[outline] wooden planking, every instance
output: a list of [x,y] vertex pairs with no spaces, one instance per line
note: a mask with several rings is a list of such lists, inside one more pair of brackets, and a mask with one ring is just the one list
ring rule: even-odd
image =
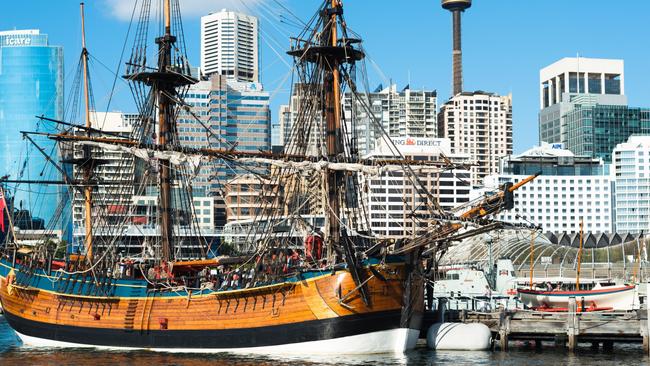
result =
[[316,283],[310,283],[306,281],[302,283],[301,291],[303,292],[303,297],[308,306],[314,315],[315,318],[319,319],[324,319],[333,318],[338,316],[327,303],[320,294]]
[[[7,311],[35,321],[62,325],[130,330],[134,331],[160,329],[160,319],[166,319],[168,329],[180,330],[185,329],[207,330],[232,329],[279,325],[354,314],[389,310],[401,308],[403,268],[392,266],[383,275],[388,281],[373,278],[366,284],[371,297],[371,306],[366,306],[355,291],[355,284],[348,272],[339,272],[333,276],[327,275],[298,283],[226,293],[221,293],[189,297],[158,297],[152,294],[145,298],[106,300],[98,298],[76,298],[69,296],[61,296],[45,291],[17,290],[10,296],[6,291],[6,282],[1,282],[0,293]],[[343,296],[352,292],[345,302],[348,307],[339,305],[339,290]],[[372,276],[368,270],[367,276]],[[98,320],[94,314],[99,314]]]

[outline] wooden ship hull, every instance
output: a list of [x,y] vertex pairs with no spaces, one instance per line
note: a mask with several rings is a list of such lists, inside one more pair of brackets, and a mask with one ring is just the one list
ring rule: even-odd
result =
[[[143,349],[176,352],[295,353],[326,354],[355,354],[402,352],[414,347],[419,335],[423,304],[422,282],[409,273],[406,264],[372,265],[363,267],[369,279],[366,285],[371,301],[368,307],[362,301],[349,271],[345,269],[325,272],[305,272],[301,276],[278,284],[242,290],[189,292],[152,290],[145,280],[116,280],[109,286],[114,293],[110,296],[95,297],[84,295],[95,285],[90,278],[66,281],[65,275],[38,273],[31,275],[30,286],[18,286],[14,276],[22,276],[19,265],[12,274],[11,264],[3,260],[0,264],[0,298],[8,322],[27,346],[91,347],[125,349]],[[65,292],[56,286],[67,282]]]

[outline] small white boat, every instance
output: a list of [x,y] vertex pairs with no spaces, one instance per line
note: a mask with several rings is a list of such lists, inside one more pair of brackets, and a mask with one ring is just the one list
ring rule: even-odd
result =
[[546,291],[526,289],[518,289],[518,294],[520,299],[527,307],[551,311],[568,311],[569,297],[575,297],[578,307],[578,311],[584,309],[589,311],[598,310],[633,310],[638,303],[637,299],[638,297],[635,285],[612,285],[604,286],[598,283],[592,289],[567,291],[560,290],[552,291]]

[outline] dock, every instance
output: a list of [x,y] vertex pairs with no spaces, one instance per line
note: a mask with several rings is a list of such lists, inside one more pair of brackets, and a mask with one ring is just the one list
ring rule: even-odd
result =
[[439,301],[437,309],[426,313],[424,331],[432,324],[442,319],[446,322],[475,323],[485,324],[492,332],[495,349],[507,352],[510,341],[520,341],[533,342],[537,347],[541,347],[542,342],[552,342],[557,346],[564,346],[573,352],[579,343],[590,343],[593,349],[601,346],[605,349],[611,349],[615,343],[635,343],[642,344],[645,353],[650,355],[649,309],[646,297],[638,310],[622,311],[603,311],[581,312],[574,298],[571,298],[568,312],[554,312],[517,309],[509,309],[502,306],[493,310],[478,310],[472,306],[481,302],[474,299],[466,300],[466,305],[452,309],[446,309],[446,300]]

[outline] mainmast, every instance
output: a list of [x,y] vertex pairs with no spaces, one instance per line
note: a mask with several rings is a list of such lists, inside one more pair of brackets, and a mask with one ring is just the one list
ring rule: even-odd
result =
[[[160,160],[160,201],[161,227],[162,261],[169,261],[171,254],[171,240],[173,232],[171,218],[171,199],[170,166],[169,160]],[[166,145],[169,131],[169,121],[168,119],[171,115],[171,104],[168,96],[174,94],[174,88],[166,83],[158,83],[158,89],[154,83],[154,90],[157,89],[158,106],[158,143],[161,147]],[[171,36],[171,7],[170,0],[164,0],[164,10],[165,32],[163,37],[157,39],[156,42],[159,46],[158,71],[162,73],[166,72],[171,63],[171,49],[172,45],[175,41],[175,37]]]
[[[309,39],[297,39],[297,46],[288,53],[297,59],[301,65],[313,64],[322,76],[323,115],[325,124],[326,159],[331,163],[344,163],[350,160],[345,156],[343,136],[341,97],[341,74],[348,65],[351,69],[356,62],[361,60],[365,57],[364,53],[355,47],[361,40],[347,38],[347,32],[343,16],[343,8],[340,0],[325,0],[320,14],[321,32],[312,31]],[[365,303],[369,305],[370,301],[364,284],[363,275],[359,269],[358,257],[354,246],[347,233],[343,232],[340,221],[343,217],[342,210],[342,201],[347,188],[345,180],[346,176],[344,172],[332,169],[324,169],[327,195],[326,211],[327,233],[326,241],[328,250],[328,256],[332,255],[334,250],[343,256]],[[343,37],[339,39],[339,24]]]
[[[89,183],[91,179],[93,169],[93,165],[87,161],[91,158],[91,146],[84,146],[83,151],[85,163],[82,167],[83,169],[83,180],[85,184],[84,193],[85,215],[85,238],[86,258],[92,264],[93,237],[92,224],[92,187]],[[80,3],[81,21],[82,51],[83,74],[85,109],[85,125],[87,129],[87,134],[90,135],[90,129],[93,127],[90,119],[90,96],[88,76],[88,52],[86,47],[85,30],[84,2]]]
[[[341,122],[340,79],[339,60],[335,57],[326,57],[326,63],[330,66],[326,68],[324,81],[325,97],[326,141],[328,160],[332,162],[338,161],[341,152]],[[340,243],[340,197],[338,193],[342,189],[341,172],[327,170],[327,186],[329,202],[328,219],[329,226],[327,239],[329,248]],[[338,42],[337,28],[338,24],[338,15],[343,13],[338,0],[331,0],[331,8],[327,8],[323,16],[330,20],[324,19],[324,25],[322,42],[325,47],[330,46],[335,50]]]

